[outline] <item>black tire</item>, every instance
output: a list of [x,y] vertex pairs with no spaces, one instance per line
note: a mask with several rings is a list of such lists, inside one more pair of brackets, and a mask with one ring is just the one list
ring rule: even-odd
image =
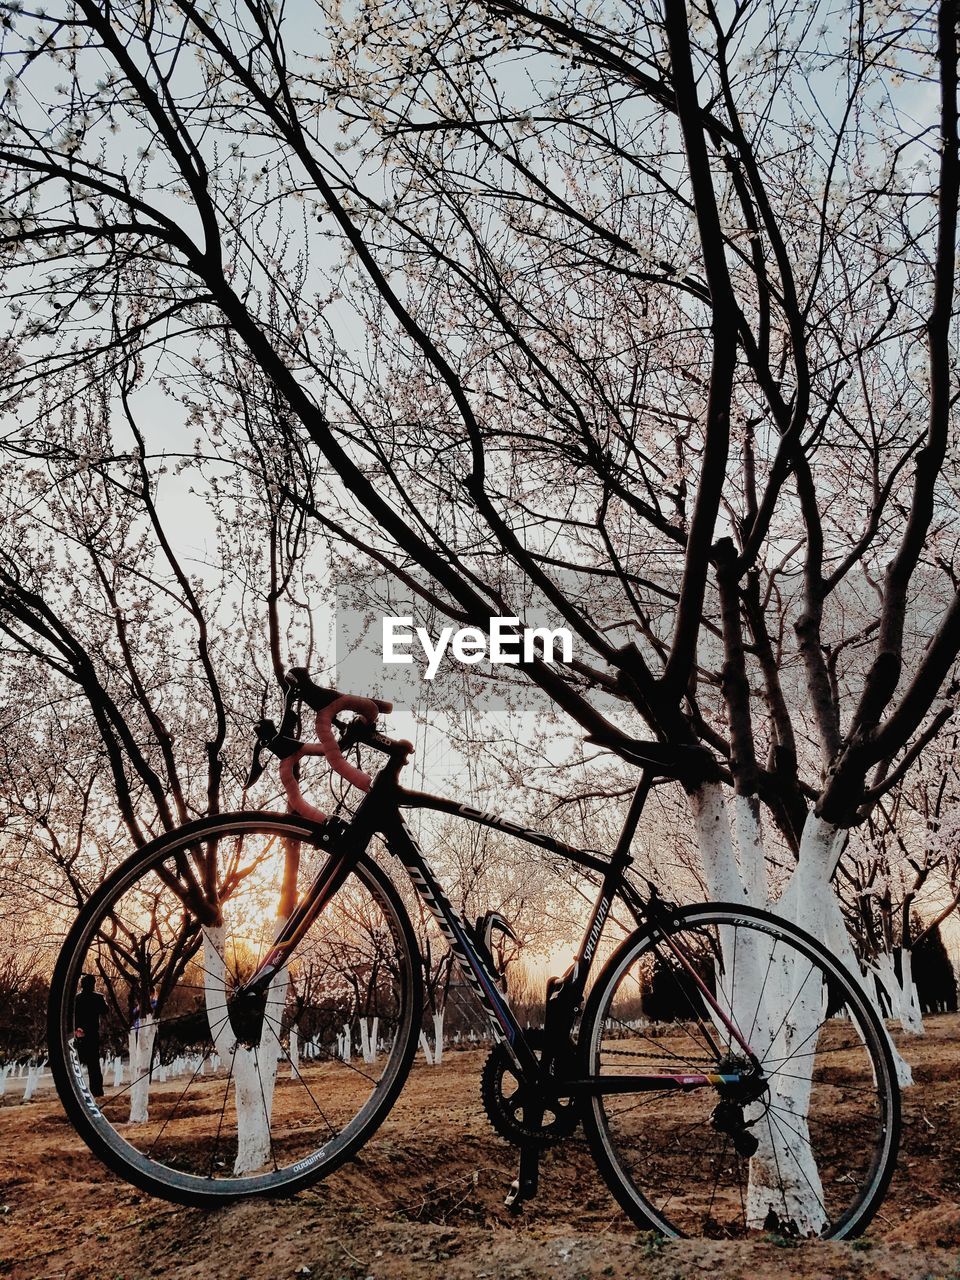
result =
[[[860,985],[816,939],[767,912],[733,904],[708,904],[676,910],[671,923],[638,929],[613,954],[596,980],[582,1017],[578,1051],[585,1076],[726,1074],[739,1082],[616,1093],[599,1091],[584,1099],[584,1124],[598,1168],[620,1205],[639,1226],[670,1236],[703,1235],[735,1239],[759,1232],[838,1239],[856,1236],[866,1227],[885,1194],[895,1164],[900,1132],[900,1098],[888,1035]],[[737,1027],[763,1066],[760,1097],[744,1098],[739,1081],[750,1070],[748,1057],[714,1013],[666,938],[678,944],[724,1007],[734,1011]],[[809,1070],[809,1095],[804,1116],[802,1098]],[[761,1144],[756,1156],[749,1155],[753,1139]]]
[[[210,1206],[252,1196],[292,1194],[332,1172],[370,1137],[390,1110],[409,1072],[421,1023],[422,992],[416,939],[400,897],[385,873],[366,854],[298,944],[282,982],[278,980],[252,1022],[211,1003],[249,972],[274,939],[279,889],[296,856],[302,888],[327,857],[318,844],[319,828],[303,818],[263,813],[234,813],[190,823],[146,846],[118,868],[85,905],[64,943],[52,980],[48,1022],[50,1064],[66,1112],[89,1148],[120,1176],[153,1195],[189,1205]],[[151,1018],[142,1019],[128,1085],[113,1086],[109,1069],[103,1098],[92,1098],[75,1035],[77,985],[83,972],[93,973],[99,991],[109,997],[101,1025],[103,1048],[117,1048],[129,1031],[128,1003],[157,999]],[[208,917],[205,925],[174,889],[204,857],[220,870],[220,934]],[[360,1019],[370,1058],[358,1066],[343,1040],[332,1050],[331,1035],[346,1033],[354,1044]],[[131,1123],[131,1098],[148,1088],[147,1120]],[[187,1062],[173,1087],[157,1078]],[[242,1137],[237,1098],[243,1092],[245,1125]],[[289,1031],[294,1015],[300,1028],[294,1041]]]

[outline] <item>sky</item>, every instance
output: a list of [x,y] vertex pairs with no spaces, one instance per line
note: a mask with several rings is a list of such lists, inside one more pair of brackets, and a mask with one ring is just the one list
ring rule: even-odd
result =
[[[217,554],[213,516],[201,492],[191,493],[192,478],[188,474],[168,475],[161,481],[161,503],[178,550],[200,575]],[[154,379],[137,392],[136,403],[145,420],[150,422],[150,443],[155,452],[173,455],[192,452],[195,433],[174,400],[164,394]],[[411,706],[408,696],[404,709],[393,718],[392,725],[401,735],[421,736],[420,749],[421,759],[431,761],[431,768],[444,775],[448,785],[457,786],[466,773],[466,765],[447,749],[441,737],[432,742],[422,740],[421,722],[432,710],[428,689],[423,691],[422,701]],[[315,44],[310,17],[312,6],[299,0],[289,8],[289,46],[308,56]],[[355,311],[344,299],[330,303],[330,318],[341,342],[360,341]],[[924,120],[935,109],[935,93],[929,86],[907,85],[904,98],[910,112]],[[526,71],[505,65],[502,71],[518,100],[527,96]],[[314,601],[322,626],[333,613],[334,600],[327,598]],[[327,264],[325,243],[320,239],[310,246],[316,257],[317,270],[322,271]],[[382,188],[381,176],[368,174],[367,179],[375,189]],[[335,657],[331,647],[320,664],[328,667]],[[824,109],[829,118],[833,102],[825,97]],[[840,5],[835,11],[838,23],[846,10]],[[530,721],[530,733],[537,733],[536,721]],[[559,737],[558,752],[568,745]],[[495,733],[498,727],[495,719],[489,723]],[[121,134],[119,147],[126,141]],[[420,772],[425,777],[426,765]]]

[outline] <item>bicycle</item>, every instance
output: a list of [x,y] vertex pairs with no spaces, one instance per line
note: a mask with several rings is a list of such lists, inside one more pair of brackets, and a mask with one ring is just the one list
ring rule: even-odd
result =
[[[863,1231],[889,1185],[899,1138],[899,1093],[885,1030],[860,987],[818,941],[769,913],[738,904],[677,905],[627,879],[631,846],[649,790],[662,778],[694,782],[716,766],[706,750],[633,740],[627,755],[642,771],[615,848],[608,858],[458,802],[401,787],[399,776],[412,746],[379,733],[375,721],[391,704],[322,689],[300,668],[288,674],[283,720],[260,722],[250,784],[263,772],[263,750],[276,755],[293,813],[237,812],[190,822],[136,851],[93,895],[70,930],[54,972],[49,1017],[50,1064],[67,1113],[90,1148],[120,1175],[150,1193],[187,1204],[212,1205],[254,1195],[295,1193],[326,1175],[357,1151],[384,1119],[407,1077],[421,1031],[422,997],[417,942],[400,893],[370,849],[375,837],[402,867],[444,934],[489,1020],[495,1043],[482,1072],[482,1101],[496,1130],[520,1148],[520,1171],[508,1199],[517,1209],[536,1192],[541,1153],[583,1126],[597,1167],[621,1206],[637,1225],[670,1235],[745,1236],[756,1230],[844,1239]],[[510,925],[493,912],[471,927],[455,910],[403,818],[409,809],[436,810],[518,838],[581,867],[600,884],[575,959],[565,974],[547,981],[544,1028],[526,1031],[513,1013],[492,954],[492,932]],[[84,971],[104,985],[120,1026],[124,983],[143,1013],[129,1080],[92,1097],[75,1042],[74,999]],[[299,791],[298,762],[316,754],[363,793],[353,812],[321,813]],[[590,982],[600,939],[615,900],[636,925]],[[352,747],[387,757],[373,777],[345,758]],[[318,743],[300,740],[302,706],[315,712]],[[134,1116],[128,1103],[153,1075],[152,1095]],[[156,1083],[171,1062],[180,1067],[177,1082]],[[302,897],[293,892],[297,875],[310,880]]]

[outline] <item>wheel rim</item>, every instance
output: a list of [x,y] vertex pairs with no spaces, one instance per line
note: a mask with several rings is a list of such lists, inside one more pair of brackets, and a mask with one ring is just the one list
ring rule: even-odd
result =
[[[404,920],[382,873],[364,859],[298,945],[285,978],[274,981],[261,1008],[245,1018],[230,1013],[230,994],[268,952],[274,938],[285,869],[298,857],[301,891],[327,856],[309,841],[291,841],[291,823],[255,820],[236,827],[171,840],[92,900],[60,960],[59,1085],[86,1141],[119,1172],[173,1198],[223,1198],[293,1189],[346,1157],[383,1117],[409,1064],[414,976]],[[93,973],[109,1007],[102,1021],[102,1046],[109,1050],[102,1099],[93,1100],[88,1053],[74,1035],[74,994],[83,972]],[[220,918],[203,920],[173,889],[202,864],[216,867]],[[122,1081],[115,1083],[113,1053],[123,1050]],[[134,1002],[140,1007],[135,1036],[130,1038]]]
[[[861,993],[842,989],[843,972],[824,954],[766,922],[740,914],[688,913],[683,927],[670,935],[706,978],[721,1007],[734,1013],[738,1028],[760,1059],[766,1086],[760,1093],[749,1085],[750,1062],[742,1047],[709,1009],[695,983],[661,934],[624,948],[603,978],[588,1031],[587,1070],[591,1075],[724,1074],[740,1078],[740,1084],[595,1096],[590,1100],[590,1126],[599,1163],[619,1200],[633,1217],[667,1234],[739,1237],[762,1231],[786,1235],[848,1236],[863,1226],[887,1183],[895,1139],[896,1092],[888,1055]],[[751,1160],[751,1138],[760,1143]]]

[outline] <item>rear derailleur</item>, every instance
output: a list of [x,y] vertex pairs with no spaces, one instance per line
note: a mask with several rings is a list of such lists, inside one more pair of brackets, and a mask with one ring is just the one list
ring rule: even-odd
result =
[[[756,1153],[760,1142],[752,1130],[769,1109],[769,1089],[767,1081],[759,1065],[744,1057],[730,1055],[718,1064],[718,1071],[723,1074],[737,1075],[738,1080],[718,1086],[719,1100],[711,1115],[711,1123],[716,1132],[729,1137],[738,1156],[749,1159]],[[744,1117],[747,1106],[755,1113],[749,1121]]]

